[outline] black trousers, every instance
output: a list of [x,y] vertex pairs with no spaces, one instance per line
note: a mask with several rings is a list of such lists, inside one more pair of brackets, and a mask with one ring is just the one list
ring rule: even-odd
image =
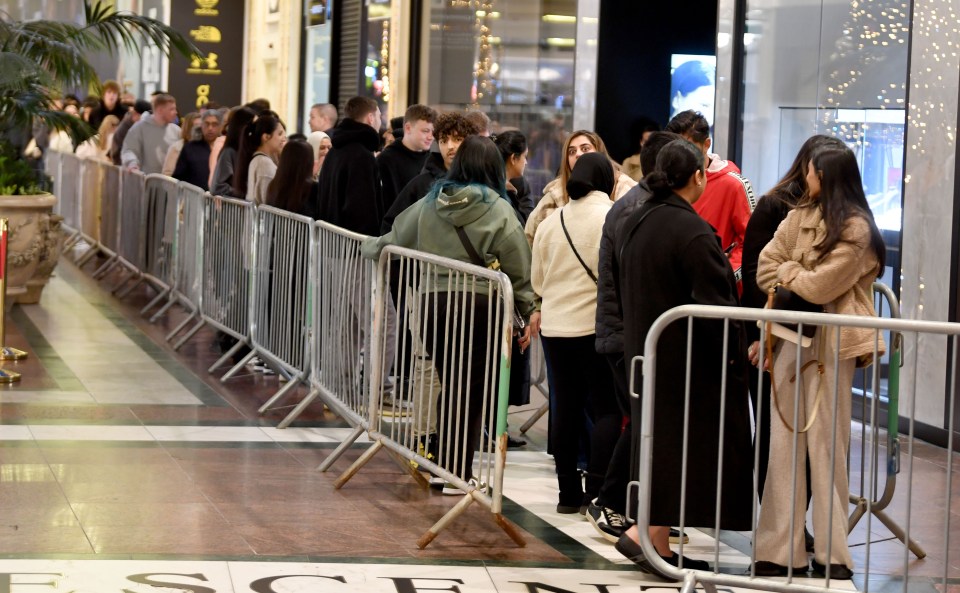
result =
[[[638,460],[633,450],[632,428],[634,421],[640,421],[632,419],[631,408],[632,402],[629,396],[628,375],[622,353],[610,353],[604,355],[612,376],[616,400],[621,414],[627,421],[617,440],[601,487],[597,499],[597,504],[602,507],[607,507],[622,515],[626,514],[628,483],[638,475]],[[636,401],[637,418],[639,418],[639,400]]]
[[[567,506],[579,506],[597,497],[621,432],[622,416],[616,400],[613,376],[604,357],[595,351],[595,335],[569,338],[542,337],[544,352],[551,370],[550,398],[552,402],[550,424],[553,437],[553,449],[560,492],[560,504]],[[586,416],[592,420],[593,426],[589,436],[590,448],[584,489],[577,468],[580,434],[584,429]]]
[[[457,293],[438,293],[428,296],[426,306],[427,328],[424,340],[442,382],[438,423],[439,439],[439,464],[465,480],[471,479],[474,453],[479,447],[483,420],[484,386],[487,369],[493,369],[488,385],[495,390],[497,383],[496,371],[499,367],[499,340],[493,339],[489,360],[487,356],[489,329],[488,303],[486,295],[467,296]],[[487,406],[487,414],[495,414],[495,404],[492,399]]]

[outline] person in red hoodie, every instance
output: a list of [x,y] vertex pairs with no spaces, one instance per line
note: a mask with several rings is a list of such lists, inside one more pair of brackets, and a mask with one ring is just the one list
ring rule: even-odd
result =
[[741,284],[741,266],[744,237],[747,224],[757,200],[749,180],[742,176],[737,165],[709,152],[711,147],[710,128],[706,118],[696,111],[690,110],[676,114],[664,129],[682,136],[700,148],[704,155],[707,172],[706,176],[707,182],[702,197],[693,205],[696,212],[716,230],[721,242],[721,247],[729,259],[737,281],[738,291],[742,291]]

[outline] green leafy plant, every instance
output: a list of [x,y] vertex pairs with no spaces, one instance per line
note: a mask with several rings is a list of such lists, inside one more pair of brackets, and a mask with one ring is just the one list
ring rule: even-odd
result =
[[45,192],[51,185],[49,177],[33,168],[29,163],[17,155],[15,149],[8,143],[2,143],[0,147],[0,195],[36,195]]
[[[199,49],[185,37],[160,21],[128,12],[119,12],[100,0],[84,0],[85,24],[45,20],[23,21],[12,20],[9,14],[0,12],[0,129],[29,128],[36,121],[44,122],[50,129],[66,131],[77,145],[96,133],[84,121],[56,109],[55,102],[66,88],[100,88],[100,80],[89,58],[101,52],[117,52],[122,48],[139,54],[148,43],[156,46],[169,56],[171,49],[187,56],[199,55]],[[22,192],[31,185],[20,180],[18,173],[25,164],[4,138],[0,165],[0,186],[14,185]],[[29,173],[35,186],[38,180],[35,171]]]

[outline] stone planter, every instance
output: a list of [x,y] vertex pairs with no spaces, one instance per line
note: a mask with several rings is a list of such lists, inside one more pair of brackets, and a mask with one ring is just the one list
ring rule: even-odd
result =
[[12,196],[0,195],[0,218],[7,218],[9,227],[6,291],[10,304],[14,299],[23,303],[36,303],[59,258],[62,239],[60,228],[61,217],[51,213],[58,199],[52,194],[29,196]]

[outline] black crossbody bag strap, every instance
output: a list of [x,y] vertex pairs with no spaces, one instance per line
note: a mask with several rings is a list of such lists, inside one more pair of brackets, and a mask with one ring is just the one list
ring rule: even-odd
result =
[[478,253],[466,234],[462,226],[454,226],[459,239],[460,240],[468,255],[474,264],[481,267],[486,267],[486,264],[483,258]]
[[584,261],[578,252],[566,228],[562,209],[560,212],[560,219],[562,228],[568,242],[575,255],[582,266],[593,282],[596,284],[598,283],[598,278]]

